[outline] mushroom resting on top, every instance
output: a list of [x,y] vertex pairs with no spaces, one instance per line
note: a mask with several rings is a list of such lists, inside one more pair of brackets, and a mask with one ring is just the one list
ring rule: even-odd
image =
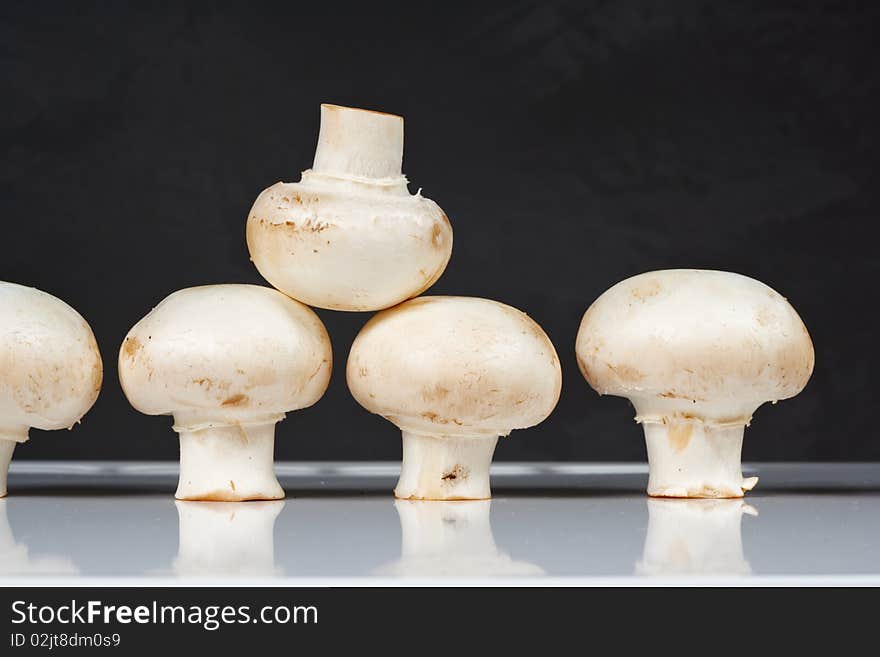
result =
[[71,307],[56,297],[36,289],[6,282],[0,282],[0,498],[6,494],[8,468],[16,444],[27,441],[30,427],[47,430],[72,428],[93,405],[99,395],[103,376],[102,360],[93,334],[87,322]]
[[801,319],[785,298],[763,283],[738,274],[703,270],[669,270],[646,273],[624,280],[603,293],[584,313],[575,347],[579,366],[588,383],[601,395],[608,394],[630,398],[645,432],[649,465],[648,495],[664,497],[741,497],[757,483],[757,477],[743,479],[741,465],[742,434],[759,405],[796,396],[808,382],[814,366],[813,344]]
[[331,343],[322,322],[312,310],[276,291],[262,286],[229,284],[188,288],[171,294],[132,328],[119,350],[119,378],[127,398],[138,411],[151,415],[172,415],[180,440],[180,475],[176,498],[186,500],[234,501],[283,498],[284,494],[275,476],[273,460],[275,426],[287,412],[308,407],[318,401],[328,386],[332,364]]
[[422,293],[442,275],[452,252],[452,231],[449,221],[437,204],[418,193],[411,195],[401,168],[403,152],[403,118],[395,115],[325,104],[321,106],[321,125],[313,167],[303,172],[300,183],[276,183],[258,195],[247,219],[247,241],[251,258],[262,276],[276,289],[306,304],[321,308],[349,311],[368,311],[386,308]]
[[402,430],[403,452],[401,475],[394,495],[407,499],[484,499],[490,497],[489,469],[498,437],[507,435],[514,429],[530,427],[543,421],[555,407],[561,391],[561,369],[554,347],[540,326],[519,310],[487,299],[459,297],[420,297],[375,315],[357,335],[348,358],[346,376],[352,395],[364,408],[391,421]]

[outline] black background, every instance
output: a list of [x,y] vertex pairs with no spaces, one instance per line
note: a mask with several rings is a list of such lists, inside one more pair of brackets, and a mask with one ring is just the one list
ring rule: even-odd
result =
[[[296,3],[170,4],[4,2],[0,8],[0,222],[0,279],[36,286],[67,300],[91,322],[105,357],[105,387],[95,407],[72,433],[34,431],[17,458],[175,459],[178,450],[170,419],[141,416],[129,407],[118,386],[115,353],[128,328],[165,296],[180,287],[219,282],[263,282],[249,260],[243,234],[247,212],[260,190],[279,180],[294,181],[312,162],[321,101],[385,110],[406,116],[405,174],[448,213],[456,233],[452,261],[430,293],[484,296],[520,307],[541,323],[555,343],[563,364],[563,396],[551,419],[500,444],[496,459],[599,460],[644,459],[644,445],[627,400],[597,397],[579,375],[572,349],[581,313],[605,288],[630,275],[657,268],[696,267],[737,271],[764,281],[789,298],[808,326],[816,346],[817,366],[807,390],[794,399],[760,409],[745,441],[744,459],[880,459],[880,441],[875,440],[878,295],[878,163],[880,99],[877,3],[673,2],[522,2],[505,5]],[[352,339],[369,315],[319,311],[332,337],[336,362],[331,387],[321,402],[278,425],[278,459],[399,459],[396,428],[361,409],[346,391],[343,366]]]

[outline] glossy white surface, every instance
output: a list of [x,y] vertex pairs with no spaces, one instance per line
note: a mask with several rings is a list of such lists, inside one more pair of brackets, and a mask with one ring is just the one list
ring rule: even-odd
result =
[[880,583],[880,464],[761,464],[745,468],[761,475],[761,486],[744,501],[650,500],[642,493],[647,470],[640,464],[497,464],[493,470],[494,500],[487,502],[397,502],[389,495],[398,471],[394,464],[279,464],[279,478],[289,493],[285,501],[233,503],[174,502],[174,464],[61,464],[17,462],[10,477],[10,496],[0,502],[0,584],[228,583],[331,584],[443,583],[668,584]]

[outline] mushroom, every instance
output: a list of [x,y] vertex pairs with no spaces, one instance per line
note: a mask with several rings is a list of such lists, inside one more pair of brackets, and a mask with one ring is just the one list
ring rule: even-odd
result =
[[347,365],[347,381],[354,398],[369,411],[383,416],[402,430],[403,456],[400,478],[394,493],[398,498],[451,500],[462,499],[485,499],[490,497],[489,469],[498,437],[508,435],[513,429],[530,427],[543,421],[554,409],[561,391],[561,370],[554,347],[540,326],[519,310],[491,300],[462,297],[421,297],[375,315],[364,327],[353,342]]
[[73,427],[95,403],[100,391],[103,375],[102,360],[93,334],[87,322],[71,307],[56,297],[37,289],[0,281],[0,498],[7,494],[7,473],[16,444],[27,442],[30,428],[54,430]]
[[283,571],[275,565],[274,546],[274,527],[276,518],[284,507],[285,501],[275,500],[254,502],[242,505],[229,502],[205,502],[175,501],[179,517],[179,542],[178,553],[172,564],[172,571],[179,576],[246,576],[269,577],[281,575]]
[[273,462],[275,424],[284,418],[286,412],[308,407],[320,400],[329,382],[332,358],[329,338],[323,324],[312,310],[272,289],[260,286],[231,284],[187,288],[171,294],[130,330],[119,352],[119,380],[128,399],[137,410],[148,415],[172,415],[180,440],[180,474],[176,498],[184,500],[236,501],[281,498],[285,495],[275,476]]
[[346,311],[368,311],[386,308],[423,293],[441,276],[450,257],[452,246],[452,229],[443,211],[430,199],[408,193],[406,177],[401,173],[403,150],[403,117],[384,113],[325,104],[321,106],[320,131],[312,169],[303,172],[300,183],[276,183],[258,195],[247,220],[247,241],[252,260],[263,277],[275,288],[311,306]]
[[515,560],[496,546],[490,520],[490,500],[428,502],[420,500],[394,500],[401,527],[401,557],[397,562],[378,568],[376,575],[398,577],[519,577],[544,575],[545,571],[534,563]]
[[741,466],[742,435],[759,405],[795,396],[804,388],[813,370],[814,354],[809,334],[799,316],[786,299],[765,284],[735,273],[698,270],[671,270],[646,273],[624,280],[602,294],[584,313],[575,347],[581,372],[596,392],[630,398],[645,432],[649,465],[648,495],[664,497],[741,497],[757,483],[757,477],[743,478]]
[[748,575],[752,570],[744,555],[741,525],[742,514],[758,516],[757,510],[740,499],[672,499],[651,498],[647,500],[649,519],[642,559],[636,564],[636,574],[656,576],[685,575]]

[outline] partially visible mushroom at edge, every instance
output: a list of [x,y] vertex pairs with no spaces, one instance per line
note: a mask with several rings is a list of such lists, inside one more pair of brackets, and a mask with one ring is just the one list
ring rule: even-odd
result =
[[103,379],[103,365],[96,341],[89,325],[78,312],[61,300],[37,289],[0,281],[0,497],[6,495],[8,468],[16,445],[28,441],[30,428],[45,430],[72,429],[97,401]]

